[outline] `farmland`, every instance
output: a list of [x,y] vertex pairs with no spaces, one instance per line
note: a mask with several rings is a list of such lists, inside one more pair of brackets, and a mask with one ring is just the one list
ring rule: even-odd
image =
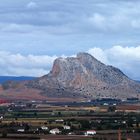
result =
[[[2,138],[6,132],[6,139],[14,139],[20,137],[20,139],[48,139],[52,140],[59,139],[63,139],[67,140],[73,139],[84,140],[105,139],[109,136],[110,140],[115,140],[118,136],[118,131],[120,128],[123,139],[129,137],[136,140],[140,137],[140,114],[139,112],[140,108],[140,104],[119,104],[114,106],[110,105],[96,105],[88,104],[84,105],[67,104],[63,104],[49,103],[38,101],[32,103],[24,101],[18,101],[7,104],[3,105],[0,108],[1,113],[0,128],[1,136]],[[97,134],[95,136],[91,136],[85,137],[85,132],[89,130],[96,130]],[[56,128],[60,130],[59,134],[55,135],[50,134],[50,130],[56,129]]]

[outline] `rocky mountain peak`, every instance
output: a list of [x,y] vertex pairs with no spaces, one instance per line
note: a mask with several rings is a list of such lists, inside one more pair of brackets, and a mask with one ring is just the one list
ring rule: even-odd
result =
[[106,67],[106,66],[91,55],[87,53],[78,53],[76,57],[72,57],[62,58],[63,57],[57,58],[54,62],[53,67],[50,73],[54,76],[57,76],[61,73],[63,73],[63,77],[66,71],[68,74],[69,75],[75,72],[79,73],[80,74],[85,73],[86,75],[87,71],[90,71],[95,72],[102,67]]
[[122,98],[134,96],[135,98],[140,92],[140,84],[130,79],[122,72],[119,69],[112,66],[108,66],[102,63],[95,58],[91,55],[87,53],[78,53],[76,57],[58,58],[54,61],[53,67],[49,74],[37,79],[38,80],[34,80],[27,85],[29,85],[34,88],[43,89],[45,94],[48,96],[65,96],[69,97],[74,96],[89,97],[96,98],[105,97]]
[[90,60],[93,61],[99,62],[99,60],[98,60],[93,56],[88,53],[82,52],[81,52],[77,54],[77,59],[81,60],[90,61]]

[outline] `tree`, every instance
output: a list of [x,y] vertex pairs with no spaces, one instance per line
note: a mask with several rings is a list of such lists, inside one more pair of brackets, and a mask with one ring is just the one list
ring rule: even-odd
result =
[[116,108],[116,106],[109,106],[108,108],[108,112],[115,112]]
[[61,116],[62,115],[61,112],[58,112],[58,116]]
[[30,127],[29,124],[25,124],[25,131],[29,131]]
[[88,120],[82,120],[80,121],[81,127],[81,128],[87,130],[85,129],[90,129],[91,126]]

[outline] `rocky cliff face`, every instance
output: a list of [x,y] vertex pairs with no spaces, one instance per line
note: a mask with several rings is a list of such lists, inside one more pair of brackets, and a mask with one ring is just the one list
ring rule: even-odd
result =
[[53,67],[49,74],[37,79],[27,83],[26,85],[29,87],[36,88],[42,90],[44,94],[50,97],[72,97],[76,98],[80,97],[89,98],[99,98],[104,97],[121,98],[134,97],[138,97],[140,93],[140,84],[130,79],[118,69],[114,67],[105,65],[96,59],[92,56],[86,53],[80,53],[75,57],[61,58],[55,59]]

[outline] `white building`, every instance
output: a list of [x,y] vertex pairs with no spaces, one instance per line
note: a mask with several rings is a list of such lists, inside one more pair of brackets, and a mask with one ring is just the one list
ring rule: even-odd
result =
[[50,130],[50,133],[53,134],[59,134],[61,131],[57,128]]
[[96,133],[96,131],[94,130],[88,130],[88,132],[87,130],[85,134],[86,136],[91,135],[95,135]]
[[0,116],[0,120],[4,119],[3,118],[3,116]]
[[25,132],[25,129],[18,129],[17,132]]
[[66,130],[70,130],[72,128],[69,126],[65,125],[62,127]]
[[57,119],[59,120],[55,120],[55,122],[59,123],[63,123],[65,121],[62,119]]
[[41,129],[44,130],[48,130],[48,127],[44,126],[42,126]]

